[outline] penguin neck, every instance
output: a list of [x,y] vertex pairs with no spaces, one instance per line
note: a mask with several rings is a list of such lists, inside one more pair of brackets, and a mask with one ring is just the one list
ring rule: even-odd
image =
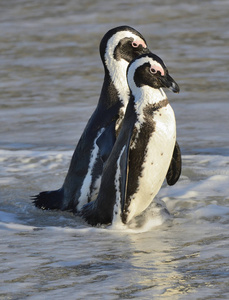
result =
[[[107,70],[108,73],[109,71],[109,74],[111,81],[115,88],[117,92],[117,95],[119,100],[126,109],[126,105],[127,106],[129,98],[129,88],[127,82],[126,75],[126,71],[129,63],[125,60],[124,59],[116,60],[113,58],[109,58],[109,61],[106,60],[105,62]],[[107,65],[108,66],[110,67],[108,69]]]
[[144,107],[147,105],[153,105],[157,106],[161,101],[166,100],[167,100],[167,97],[162,88],[158,89],[155,89],[151,87],[145,85],[136,89],[135,90],[133,94],[134,98],[134,104],[136,112],[141,111],[143,107]]

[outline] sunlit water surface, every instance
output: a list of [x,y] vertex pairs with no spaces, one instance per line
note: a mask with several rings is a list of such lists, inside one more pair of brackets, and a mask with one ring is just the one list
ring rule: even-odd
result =
[[[229,167],[228,118],[229,111],[228,92],[228,64],[229,46],[228,15],[229,1],[203,1],[181,2],[176,0],[168,1],[67,1],[13,1],[2,0],[0,15],[0,163],[0,229],[1,233],[0,248],[0,299],[201,299],[229,299]],[[103,79],[103,70],[98,50],[101,38],[111,27],[127,24],[139,30],[146,39],[151,50],[164,60],[171,74],[180,85],[181,91],[179,95],[166,91],[176,115],[178,140],[183,154],[183,171],[179,182],[173,187],[163,186],[152,206],[131,226],[125,227],[91,228],[79,218],[68,212],[54,212],[37,210],[32,204],[29,197],[41,191],[59,188],[63,183],[74,148],[87,122],[97,103]]]

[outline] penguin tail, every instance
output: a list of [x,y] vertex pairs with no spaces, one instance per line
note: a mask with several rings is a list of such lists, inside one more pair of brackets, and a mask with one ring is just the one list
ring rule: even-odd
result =
[[63,188],[60,189],[52,191],[46,191],[42,192],[37,195],[31,197],[31,201],[32,200],[34,205],[39,208],[45,210],[51,210],[58,209],[62,210],[64,197],[64,193]]

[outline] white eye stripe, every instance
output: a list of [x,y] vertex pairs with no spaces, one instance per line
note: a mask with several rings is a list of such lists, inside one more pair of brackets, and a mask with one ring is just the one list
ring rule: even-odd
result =
[[[105,60],[108,61],[109,59],[109,57],[113,57],[113,56],[115,49],[121,40],[125,38],[133,38],[132,46],[135,47],[139,47],[137,46],[141,45],[145,48],[147,48],[147,46],[145,42],[138,36],[129,31],[121,31],[116,33],[108,40],[106,49],[105,54]],[[108,67],[108,64],[107,65]]]
[[129,100],[129,89],[126,78],[126,70],[128,66],[128,62],[122,59],[118,61],[114,59],[114,53],[115,49],[121,40],[125,38],[132,38],[134,43],[139,44],[137,45],[141,44],[146,47],[147,47],[144,41],[138,36],[129,31],[121,31],[116,33],[108,40],[105,52],[105,63],[110,74],[110,76],[119,95],[119,97],[123,104],[126,106]]

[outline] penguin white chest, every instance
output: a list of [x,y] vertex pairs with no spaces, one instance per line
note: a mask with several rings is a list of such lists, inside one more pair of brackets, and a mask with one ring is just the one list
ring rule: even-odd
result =
[[[170,105],[161,108],[154,113],[155,130],[150,135],[148,142],[145,149],[144,153],[139,153],[139,155],[144,155],[144,158],[138,178],[138,184],[135,192],[130,197],[130,202],[128,210],[127,223],[134,217],[138,215],[146,209],[153,200],[155,196],[159,191],[167,173],[172,157],[176,139],[176,125],[174,113]],[[140,132],[137,138],[140,138]]]

